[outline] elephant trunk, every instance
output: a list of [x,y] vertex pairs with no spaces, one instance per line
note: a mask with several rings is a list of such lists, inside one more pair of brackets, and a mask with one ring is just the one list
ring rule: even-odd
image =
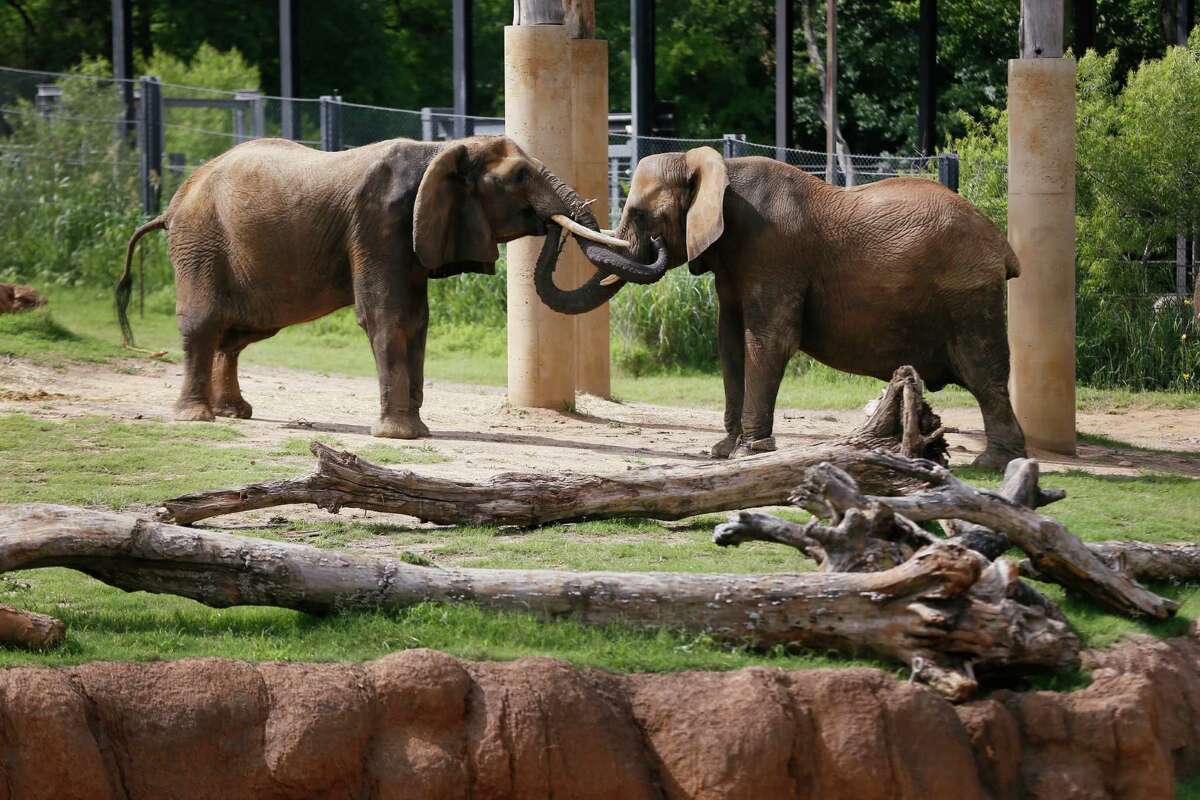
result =
[[[667,267],[667,251],[661,240],[656,239],[657,259],[651,264],[643,264],[627,256],[615,252],[608,246],[582,239],[576,239],[585,256],[598,270],[587,282],[573,290],[563,291],[554,284],[553,277],[560,249],[562,231],[558,225],[548,221],[546,238],[535,271],[535,287],[543,303],[559,313],[574,314],[585,313],[605,303],[628,281],[639,283],[651,283],[661,278]],[[542,175],[564,206],[569,217],[578,223],[592,230],[599,231],[599,225],[586,203],[576,192],[543,166],[541,170]],[[603,284],[606,279],[612,282]]]

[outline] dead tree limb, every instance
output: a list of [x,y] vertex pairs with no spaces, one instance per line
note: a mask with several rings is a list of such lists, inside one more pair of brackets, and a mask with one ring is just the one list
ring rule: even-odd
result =
[[255,484],[243,488],[198,492],[164,501],[158,519],[184,525],[214,516],[296,503],[311,503],[334,512],[349,507],[407,515],[438,524],[484,524],[530,526],[559,521],[635,516],[672,520],[710,512],[781,504],[809,467],[822,462],[835,463],[852,475],[866,490],[878,495],[914,488],[914,480],[887,467],[877,468],[865,450],[872,448],[901,448],[944,464],[947,452],[938,417],[921,398],[919,378],[911,367],[899,368],[872,416],[846,439],[816,446],[798,447],[736,460],[691,465],[651,466],[606,476],[571,473],[544,474],[504,473],[478,484],[419,475],[413,471],[389,469],[314,442],[311,448],[318,461],[316,472],[299,478]]
[[[1062,499],[1067,495],[1064,490],[1046,490],[1039,486],[1040,469],[1037,461],[1032,459],[1017,459],[1010,462],[1006,468],[1004,484],[995,492],[1012,502],[1034,510]],[[953,519],[941,520],[941,525],[951,540],[959,543],[982,554],[990,560],[994,560],[1010,548],[1010,543],[1007,536],[985,526]]]
[[985,563],[979,555],[951,543],[927,547],[896,568],[880,572],[735,575],[656,573],[578,573],[542,570],[446,569],[413,565],[396,559],[323,550],[309,546],[178,527],[125,514],[44,505],[0,506],[0,571],[58,566],[74,568],[124,590],[176,594],[215,607],[270,605],[317,613],[353,608],[399,608],[422,602],[472,602],[494,610],[529,612],[594,625],[621,623],[644,628],[678,628],[757,646],[789,645],[867,654],[919,667],[917,677],[952,699],[962,699],[975,688],[971,667],[992,671],[1072,668],[1079,663],[1079,642],[1066,625],[1009,597],[1016,572]]
[[58,645],[65,639],[66,627],[62,621],[54,617],[27,611],[0,604],[0,645],[14,646],[34,650],[48,649]]
[[[1200,544],[1187,542],[1158,543],[1124,540],[1116,541],[1089,542],[1085,545],[1110,567],[1132,579],[1142,581],[1195,581],[1200,579]],[[1028,577],[1040,580],[1047,580],[1045,576],[1038,572],[1029,561],[1022,561],[1020,565],[1021,572]]]
[[[923,529],[876,498],[864,496],[851,476],[830,463],[812,467],[790,497],[791,502],[808,510],[815,518],[802,526],[762,512],[739,512],[714,529],[713,542],[722,546],[734,546],[749,540],[771,541],[795,547],[818,562],[822,570],[861,572],[882,570],[898,566],[922,546],[948,541],[979,551],[954,539],[944,540]],[[1066,624],[1066,618],[1054,603],[1026,584],[1012,578],[1007,585],[1007,595],[1026,606],[1042,608],[1047,615]],[[1027,480],[1012,481],[1012,486],[1027,485]],[[1008,575],[1013,566],[1006,562],[1004,574]],[[831,520],[831,526],[821,525],[822,518]],[[985,533],[995,536],[990,530],[980,527]],[[999,562],[995,557],[984,561]],[[1009,470],[1026,473],[1030,470]],[[1032,472],[1036,476],[1035,461]]]
[[914,522],[956,519],[977,524],[1006,534],[1010,541],[1025,552],[1035,570],[1046,578],[1091,598],[1104,607],[1123,614],[1164,619],[1173,615],[1178,607],[1177,603],[1149,592],[1127,576],[1111,568],[1060,523],[995,492],[976,489],[959,480],[941,465],[901,457],[890,453],[875,451],[868,457],[881,467],[888,467],[930,484],[931,488],[900,497],[873,497]]

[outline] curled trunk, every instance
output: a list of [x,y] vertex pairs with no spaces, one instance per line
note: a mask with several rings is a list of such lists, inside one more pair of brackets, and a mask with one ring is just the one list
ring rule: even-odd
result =
[[[546,238],[535,270],[535,287],[542,301],[556,312],[571,314],[585,313],[605,303],[627,282],[646,284],[659,280],[666,271],[668,258],[665,246],[661,239],[655,239],[656,259],[652,264],[643,264],[602,244],[582,239],[577,240],[584,255],[597,269],[596,273],[580,287],[572,290],[561,290],[554,283],[553,276],[561,249],[561,227],[548,222]],[[599,225],[586,203],[578,194],[544,167],[541,173],[565,205],[570,218],[592,230],[599,231]],[[618,280],[608,285],[601,283],[610,276],[615,276]]]

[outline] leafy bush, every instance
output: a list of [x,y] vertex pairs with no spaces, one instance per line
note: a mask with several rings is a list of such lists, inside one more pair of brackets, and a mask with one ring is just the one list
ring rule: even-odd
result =
[[[158,76],[164,84],[172,84],[163,91],[174,98],[201,99],[225,99],[228,92],[243,90],[259,91],[260,77],[257,67],[249,65],[237,49],[222,52],[206,43],[201,45],[189,61],[185,62],[174,56],[156,50],[146,63],[139,65],[139,73]],[[165,113],[165,152],[183,154],[188,165],[196,165],[216,156],[234,144],[232,115],[229,109],[189,108],[171,108]]]
[[612,302],[612,319],[615,336],[614,355],[617,365],[635,376],[672,370],[712,370],[717,364],[717,300],[712,274],[694,278],[681,266],[669,272],[661,281],[645,286],[626,285]]
[[[99,60],[86,62],[70,78],[61,80],[62,95],[54,114],[44,117],[29,101],[17,100],[5,116],[14,131],[0,146],[0,277],[30,281],[40,285],[113,284],[119,271],[126,239],[140,221],[136,154],[118,131],[124,107],[115,84],[98,78],[109,71],[106,63]],[[161,282],[169,273],[161,244],[148,243],[146,258],[150,274]]]
[[[1149,389],[1200,390],[1200,349],[1191,300],[1174,296],[1173,270],[1154,269],[1153,260],[1174,260],[1176,232],[1200,229],[1200,192],[1195,191],[1195,176],[1200,174],[1200,27],[1192,33],[1191,48],[1171,47],[1162,59],[1143,62],[1123,85],[1116,79],[1116,53],[1101,56],[1089,51],[1079,60],[1076,109],[1077,149],[1076,238],[1078,379],[1089,385]],[[966,135],[954,143],[962,158],[960,190],[1003,228],[1007,211],[1007,114],[996,109],[985,109],[978,120],[965,120]]]

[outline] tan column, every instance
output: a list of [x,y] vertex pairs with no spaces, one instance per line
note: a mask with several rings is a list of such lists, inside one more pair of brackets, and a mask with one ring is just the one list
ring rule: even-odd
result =
[[[552,172],[569,182],[573,174],[570,53],[566,30],[563,25],[522,25],[505,27],[505,133],[531,155],[543,160]],[[539,300],[532,279],[543,237],[526,237],[507,244],[507,267],[508,400],[513,406],[563,409],[574,405],[575,371],[574,319],[552,311]]]
[[1076,66],[1073,60],[1061,58],[1026,58],[1009,61],[1009,156],[1008,237],[1021,265],[1021,277],[1008,281],[1008,326],[1012,360],[1011,389],[1014,408],[1030,446],[1062,453],[1074,453],[1076,444],[1075,405],[1075,86]]
[[[571,59],[574,170],[572,185],[585,200],[595,199],[590,208],[603,228],[608,228],[608,50],[606,41],[593,39],[570,39],[569,44]],[[611,397],[609,307],[607,303],[591,312],[575,317],[576,367],[576,390],[603,397]],[[579,285],[592,275],[594,269],[575,245],[571,244],[564,252],[569,254],[575,285]]]

